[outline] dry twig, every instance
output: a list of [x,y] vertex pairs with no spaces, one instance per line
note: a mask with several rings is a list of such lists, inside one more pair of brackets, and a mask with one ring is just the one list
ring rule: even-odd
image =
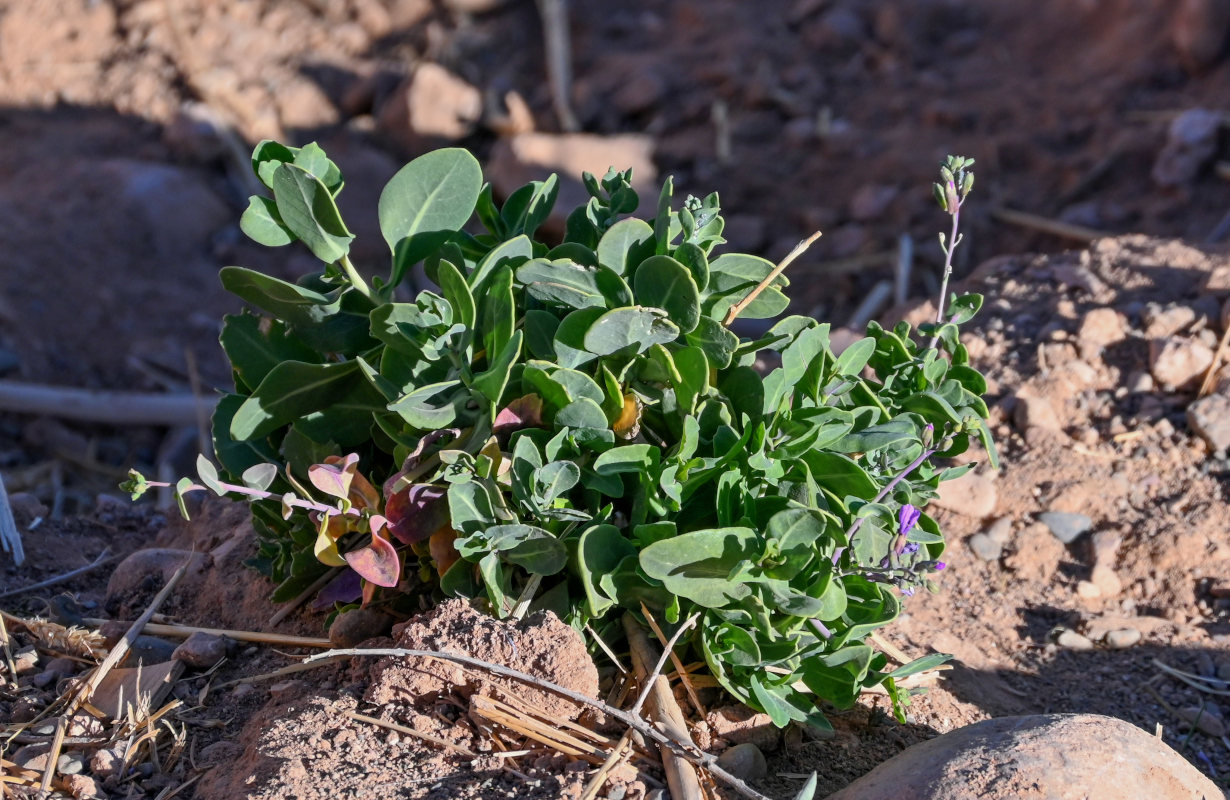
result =
[[36,591],[68,581],[75,577],[115,560],[115,557],[111,556],[109,548],[105,549],[89,564],[36,583],[15,589],[0,592],[0,598],[4,598]]
[[1109,236],[1110,234],[1094,229],[1047,218],[1037,215],[1004,207],[992,209],[991,216],[1002,222],[1060,237],[1086,243]]
[[741,300],[732,306],[723,321],[724,326],[729,326],[756,298],[761,293],[779,277],[790,264],[800,256],[822,235],[822,231],[817,231],[797,244],[768,275]]
[[215,403],[209,399],[196,397],[190,394],[162,394],[104,391],[52,386],[0,380],[0,411],[43,415],[117,425],[133,425],[174,426],[195,424],[199,413],[211,414]]

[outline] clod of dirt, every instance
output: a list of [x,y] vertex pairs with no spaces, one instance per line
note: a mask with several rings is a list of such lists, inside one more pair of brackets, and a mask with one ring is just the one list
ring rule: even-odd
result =
[[733,745],[748,743],[756,744],[762,751],[773,751],[778,748],[782,732],[774,726],[768,714],[756,712],[744,705],[731,705],[711,710],[706,717],[706,721],[713,736],[723,739]]
[[[496,620],[477,611],[462,600],[451,600],[393,630],[398,648],[458,653],[523,671],[577,692],[597,697],[598,673],[579,634],[550,612],[540,612],[519,623]],[[505,700],[510,695],[549,718],[576,719],[581,710],[577,704],[547,691],[444,661],[418,658],[386,658],[373,667],[372,682],[364,700],[380,705],[413,705],[426,709],[439,698],[453,693],[467,700],[473,693]]]
[[1045,798],[1080,797],[1095,800],[1135,800],[1144,796],[1156,800],[1189,800],[1197,797],[1220,798],[1223,792],[1163,742],[1127,722],[1098,715],[1041,715],[1001,718],[980,722],[910,748],[834,795],[828,800],[868,800],[891,797],[901,800],[1041,800]]

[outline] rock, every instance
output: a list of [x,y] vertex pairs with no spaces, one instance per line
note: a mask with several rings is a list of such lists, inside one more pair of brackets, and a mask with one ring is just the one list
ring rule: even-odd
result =
[[1195,322],[1197,318],[1196,310],[1189,306],[1173,304],[1164,308],[1154,304],[1149,304],[1146,308],[1143,317],[1145,337],[1152,339],[1177,335]]
[[1013,521],[1011,516],[1005,516],[997,519],[984,531],[985,535],[993,541],[1001,545],[1006,545],[1011,541],[1013,532]]
[[29,674],[35,671],[38,665],[39,659],[39,655],[36,649],[33,645],[27,645],[14,655],[14,662],[18,676]]
[[25,769],[41,772],[47,768],[50,752],[50,744],[43,744],[25,745],[12,752],[9,758],[12,762]]
[[352,648],[369,639],[388,635],[394,622],[394,618],[382,612],[371,609],[355,608],[339,614],[328,630],[329,639],[335,648]]
[[189,562],[188,575],[203,572],[213,561],[207,554],[175,549],[156,548],[139,550],[131,554],[118,565],[108,581],[105,605],[111,611],[115,604],[126,599],[128,595],[141,591],[158,591],[181,565]]
[[1088,343],[1100,349],[1109,345],[1117,343],[1126,338],[1126,322],[1119,312],[1111,308],[1094,308],[1087,313],[1082,320],[1077,336],[1079,341]]
[[998,561],[1002,553],[1002,544],[993,539],[985,533],[977,533],[970,537],[968,541],[968,545],[975,555],[980,559],[987,562],[993,562]]
[[1201,379],[1213,360],[1213,351],[1200,341],[1178,337],[1165,337],[1150,341],[1149,356],[1150,370],[1155,379],[1162,385],[1179,389],[1189,388]]
[[1154,391],[1155,384],[1151,375],[1144,371],[1134,371],[1128,377],[1125,385],[1129,392],[1137,394],[1142,393],[1149,393]]
[[560,191],[552,222],[562,232],[565,211],[587,203],[589,196],[580,180],[582,172],[587,171],[601,178],[611,166],[618,170],[633,169],[633,186],[642,197],[657,196],[657,171],[652,161],[653,141],[650,137],[637,134],[614,135],[526,133],[498,140],[492,150],[486,173],[498,195],[506,197],[522,185],[534,180],[542,180],[552,173],[558,173],[560,180]]
[[[1221,122],[1220,113],[1196,107],[1174,117],[1168,129],[1167,141],[1154,164],[1151,175],[1155,183],[1164,188],[1180,187],[1191,183],[1206,166],[1216,153]],[[1223,39],[1226,30],[1223,26]]]
[[1092,641],[1085,636],[1069,629],[1065,629],[1060,632],[1055,641],[1059,646],[1068,649],[1083,651],[1088,650],[1092,650],[1094,646]]
[[734,745],[749,743],[754,744],[763,751],[775,751],[779,745],[781,731],[773,725],[769,716],[740,704],[721,707],[710,711],[706,717],[706,721],[713,736],[719,737]]
[[1187,422],[1191,429],[1209,444],[1210,448],[1215,451],[1225,451],[1230,448],[1230,396],[1218,393],[1199,399],[1187,407]]
[[482,96],[479,90],[438,64],[424,61],[399,85],[379,108],[376,115],[378,129],[406,149],[412,151],[423,149],[436,141],[455,141],[471,134],[482,115]]
[[1126,649],[1131,647],[1138,643],[1142,638],[1142,634],[1139,630],[1132,628],[1123,628],[1110,631],[1107,633],[1104,641],[1109,649]]
[[1219,680],[1226,681],[1230,681],[1230,659],[1224,659],[1224,658],[1217,663],[1217,669],[1216,674]]
[[226,637],[219,636],[198,631],[193,633],[173,651],[172,658],[182,662],[189,667],[200,670],[209,670],[225,657],[228,647]]
[[37,496],[30,492],[15,492],[9,495],[9,506],[19,526],[24,527],[30,524],[34,519],[47,516],[48,510],[47,506],[39,500]]
[[1023,798],[1084,798],[1091,800],[1184,800],[1221,798],[1221,790],[1162,741],[1126,721],[1096,715],[1041,715],[984,720],[909,748],[827,799],[830,800],[1005,800]]
[[989,478],[972,471],[953,480],[942,483],[939,488],[939,495],[932,501],[936,506],[950,510],[963,515],[979,519],[986,517],[994,512],[997,502],[997,492],[994,482]]
[[233,213],[228,204],[212,190],[201,175],[192,169],[147,161],[123,159],[110,159],[89,164],[88,170],[94,173],[77,188],[84,192],[88,186],[104,182],[111,212],[124,219],[129,230],[141,232],[144,246],[152,250],[150,257],[166,259],[180,257],[193,250],[206,251],[214,234],[222,227],[232,223]]
[[735,776],[745,781],[757,781],[767,776],[768,772],[767,762],[763,754],[755,744],[749,743],[742,743],[734,746],[723,752],[717,759],[717,764]]
[[60,756],[57,762],[57,768],[60,773],[67,775],[79,774],[85,767],[85,761],[81,754],[77,753],[65,753]]
[[289,130],[309,131],[324,128],[337,124],[340,119],[338,110],[330,98],[315,81],[303,76],[296,76],[279,82],[277,92],[273,95],[282,128]]
[[1230,0],[1181,0],[1174,16],[1171,31],[1172,42],[1185,68],[1192,72],[1200,72],[1214,65],[1219,59],[1225,47],[1230,23]]
[[96,780],[89,775],[75,774],[69,776],[65,781],[66,788],[75,800],[91,800],[107,796],[100,788]]
[[76,674],[81,665],[75,659],[64,657],[57,657],[49,661],[46,665],[45,669],[62,677],[70,677]]
[[1077,588],[1077,595],[1084,599],[1098,599],[1102,597],[1102,592],[1098,586],[1089,581],[1078,581]]
[[1122,590],[1122,583],[1120,579],[1112,568],[1103,564],[1094,565],[1090,578],[1090,582],[1097,586],[1103,596],[1114,597],[1120,594]]
[[66,729],[66,735],[70,737],[94,737],[101,736],[105,729],[101,720],[86,712],[78,712],[71,717]]
[[1219,739],[1226,734],[1226,728],[1224,723],[1221,719],[1206,708],[1194,707],[1176,709],[1176,716],[1191,724],[1198,730],[1212,737]]
[[1102,530],[1094,534],[1091,538],[1093,553],[1093,561],[1095,565],[1103,564],[1109,566],[1113,565],[1117,556],[1119,548],[1122,543],[1122,536],[1115,530]]
[[1049,400],[1045,398],[1026,393],[1017,394],[1017,402],[1013,411],[1013,419],[1019,430],[1026,431],[1030,429],[1038,429],[1058,432],[1062,431],[1062,426],[1054,409]]
[[99,749],[91,756],[89,761],[90,771],[96,776],[105,780],[117,774],[123,764],[123,755],[117,748]]
[[1038,515],[1038,520],[1047,526],[1053,536],[1065,545],[1071,543],[1092,527],[1092,520],[1084,514],[1059,511],[1047,511]]

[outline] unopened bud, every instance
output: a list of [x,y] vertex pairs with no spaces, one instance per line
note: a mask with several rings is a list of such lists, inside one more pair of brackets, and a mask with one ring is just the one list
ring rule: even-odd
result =
[[938,183],[933,183],[933,195],[940,206],[946,212],[949,210],[947,205],[945,193],[942,186]]

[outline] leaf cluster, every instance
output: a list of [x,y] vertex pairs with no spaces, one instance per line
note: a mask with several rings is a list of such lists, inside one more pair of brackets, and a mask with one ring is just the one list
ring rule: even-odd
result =
[[[326,592],[339,601],[410,606],[421,592],[478,599],[499,617],[545,607],[575,626],[613,632],[617,611],[648,609],[669,628],[697,610],[702,618],[689,643],[728,692],[783,724],[796,719],[824,726],[817,701],[849,706],[863,688],[930,666],[934,658],[893,670],[863,639],[899,614],[900,594],[928,584],[945,546],[937,524],[925,513],[906,530],[897,519],[904,506],[924,507],[940,482],[969,468],[939,466],[980,438],[993,455],[986,427],[985,384],[958,338],[958,326],[977,312],[981,297],[957,297],[948,320],[920,331],[937,345],[921,347],[909,325],[869,326],[866,337],[834,354],[829,326],[801,316],[784,317],[755,341],[737,336],[722,321],[743,300],[742,319],[770,319],[786,311],[789,280],[764,258],[722,251],[724,223],[717,194],[675,203],[670,179],[643,221],[629,171],[583,176],[591,199],[568,216],[562,243],[548,243],[540,233],[559,194],[556,177],[526,185],[498,204],[470,153],[446,148],[416,159],[395,175],[380,197],[378,221],[391,252],[388,274],[367,284],[348,259],[352,238],[336,207],[342,174],[316,144],[297,149],[266,141],[253,152],[253,169],[272,195],[253,197],[241,225],[254,240],[275,247],[301,241],[323,265],[294,283],[236,266],[222,269],[222,284],[258,311],[226,317],[220,341],[234,369],[235,389],[220,401],[212,429],[222,476],[201,474],[203,483],[227,492],[260,470],[260,498],[249,492],[262,546],[255,564],[278,582],[274,600],[294,598],[333,565],[347,568]],[[402,285],[419,264],[437,287],[409,297]]]

